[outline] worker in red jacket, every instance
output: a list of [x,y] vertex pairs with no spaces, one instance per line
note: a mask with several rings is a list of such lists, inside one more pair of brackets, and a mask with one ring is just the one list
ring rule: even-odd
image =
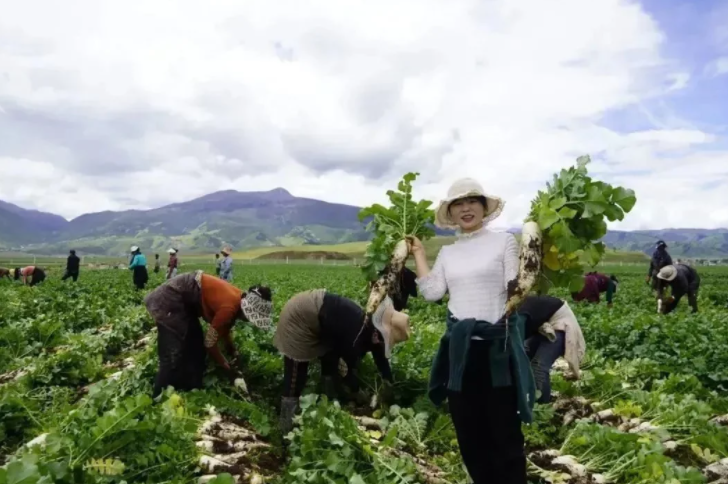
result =
[[580,292],[572,293],[572,299],[577,302],[585,300],[590,303],[600,303],[601,293],[606,292],[606,298],[608,306],[611,307],[613,302],[613,297],[617,290],[619,282],[615,275],[609,276],[595,272],[585,274],[583,289]]
[[[198,271],[171,278],[146,296],[145,304],[158,329],[159,368],[154,386],[153,397],[159,395],[168,385],[178,390],[190,390],[202,387],[206,355],[210,355],[236,385],[241,378],[236,366],[238,355],[232,339],[232,329],[237,319],[246,322],[266,331],[271,327],[272,295],[270,288],[263,286],[253,286],[246,292],[219,278]],[[226,351],[232,360],[228,361],[220,351],[219,343],[223,343]],[[209,323],[208,331],[204,334],[199,317]]]

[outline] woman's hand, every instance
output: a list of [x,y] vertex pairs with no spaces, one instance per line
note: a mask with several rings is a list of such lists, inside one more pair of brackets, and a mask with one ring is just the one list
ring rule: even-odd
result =
[[410,249],[410,253],[416,256],[420,255],[420,254],[424,255],[425,251],[424,247],[420,239],[415,236],[409,236],[408,239]]

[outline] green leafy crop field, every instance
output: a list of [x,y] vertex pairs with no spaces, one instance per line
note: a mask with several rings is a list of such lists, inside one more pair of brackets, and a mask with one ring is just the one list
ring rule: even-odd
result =
[[[209,360],[204,389],[191,392],[166,392],[158,403],[149,398],[157,366],[156,331],[142,303],[144,294],[162,282],[162,274],[152,274],[147,291],[136,292],[126,270],[83,270],[78,284],[60,282],[60,268],[34,289],[2,279],[0,285],[0,484],[53,483],[265,483],[468,483],[459,456],[455,434],[446,407],[435,408],[425,396],[430,365],[443,330],[445,307],[410,298],[413,337],[394,351],[395,404],[385,408],[342,404],[317,397],[318,368],[312,368],[299,419],[285,446],[277,430],[277,409],[282,378],[282,359],[271,343],[272,334],[238,324],[234,333],[249,394],[232,388]],[[615,266],[603,269],[622,280],[613,308],[573,304],[589,347],[581,380],[572,381],[557,363],[551,380],[558,395],[551,405],[537,405],[535,423],[524,428],[532,483],[723,483],[728,470],[728,415],[728,269],[698,268],[703,279],[697,316],[690,314],[684,300],[674,314],[661,317],[644,279],[645,267]],[[361,272],[353,266],[267,265],[235,267],[235,284],[243,288],[258,282],[273,286],[276,311],[296,292],[320,286],[365,303],[367,294]],[[367,356],[360,376],[371,394],[377,393],[380,383],[373,362]],[[212,265],[199,266],[212,274]]]

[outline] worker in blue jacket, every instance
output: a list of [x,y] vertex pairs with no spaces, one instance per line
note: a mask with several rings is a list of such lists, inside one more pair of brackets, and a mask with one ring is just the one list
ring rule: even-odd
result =
[[128,268],[133,272],[133,282],[137,289],[138,290],[144,289],[145,286],[148,281],[147,263],[145,255],[143,254],[138,246],[131,246],[131,260]]

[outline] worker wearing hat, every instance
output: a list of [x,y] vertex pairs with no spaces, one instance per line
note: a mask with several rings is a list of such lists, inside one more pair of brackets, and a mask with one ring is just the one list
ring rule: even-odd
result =
[[232,283],[233,278],[233,260],[231,256],[232,250],[228,245],[221,250],[221,254],[223,255],[223,259],[220,264],[220,278]]
[[178,250],[174,248],[171,248],[167,251],[169,255],[168,267],[166,277],[166,279],[170,279],[176,276],[178,271],[178,260],[177,253],[178,255]]
[[665,267],[673,264],[673,261],[670,255],[667,251],[667,245],[663,240],[659,240],[656,244],[651,260],[646,279],[646,284],[651,285],[653,289],[657,290],[657,279],[656,277],[660,270]]
[[[677,264],[664,267],[659,271],[656,277],[658,281],[658,311],[664,314],[672,312],[677,306],[681,298],[687,294],[689,304],[693,313],[698,313],[698,304],[697,299],[700,283],[700,278],[697,272],[694,268],[684,264]],[[669,286],[671,289],[671,298],[664,298],[664,290]]]
[[135,245],[130,248],[131,256],[131,260],[128,268],[133,272],[133,282],[138,291],[139,290],[143,289],[148,281],[147,263],[145,255],[143,254],[138,246]]
[[339,359],[344,360],[346,371],[343,382],[353,394],[359,393],[358,364],[367,353],[371,352],[379,372],[388,385],[393,379],[389,361],[393,346],[410,338],[409,316],[394,309],[391,299],[387,297],[372,316],[372,325],[363,325],[365,312],[357,303],[345,297],[328,292],[324,289],[316,289],[295,294],[282,309],[273,342],[284,357],[284,385],[281,403],[280,426],[284,435],[292,428],[292,419],[308,377],[308,367],[310,362],[320,358],[323,392],[333,399],[345,395],[339,372]]

